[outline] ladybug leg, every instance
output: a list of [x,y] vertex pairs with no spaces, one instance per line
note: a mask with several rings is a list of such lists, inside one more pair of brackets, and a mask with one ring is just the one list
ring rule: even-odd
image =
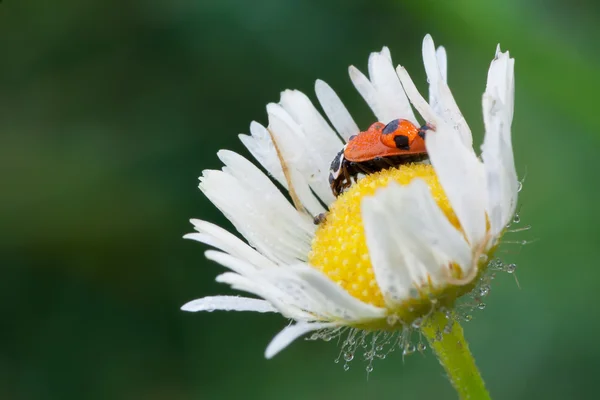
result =
[[313,218],[313,222],[315,225],[319,225],[324,222],[325,222],[327,215],[327,213],[320,213]]
[[394,167],[397,165],[395,164],[389,159],[385,157],[384,157],[380,159],[382,160],[382,161],[390,167]]
[[[366,175],[367,174],[369,174],[373,172],[374,171],[361,163],[355,163],[354,166]],[[355,178],[356,179],[357,179],[356,175]]]
[[351,176],[348,170],[348,166],[347,163],[344,162],[342,166],[342,172],[344,176],[344,182],[345,180],[344,188],[346,188],[350,186],[351,184]]

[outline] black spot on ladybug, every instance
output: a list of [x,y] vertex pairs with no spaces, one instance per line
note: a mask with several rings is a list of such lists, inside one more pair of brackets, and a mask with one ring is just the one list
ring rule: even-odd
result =
[[407,136],[402,135],[398,135],[394,137],[394,141],[398,149],[406,150],[410,150],[409,144],[409,140]]
[[343,155],[345,148],[343,148],[334,158],[332,162],[330,167],[331,171],[336,172],[339,170],[341,161],[343,157]]
[[399,119],[395,119],[390,122],[383,128],[382,133],[385,134],[389,134],[394,132],[398,127],[400,121]]
[[418,134],[422,139],[425,139],[426,131],[431,128],[428,127],[430,126],[424,125],[419,129]]

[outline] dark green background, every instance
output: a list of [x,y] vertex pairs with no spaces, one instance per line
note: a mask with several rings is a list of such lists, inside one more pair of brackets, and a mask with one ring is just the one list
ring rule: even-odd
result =
[[449,51],[449,81],[479,144],[482,139],[481,99],[489,63],[498,42],[516,58],[516,107],[513,133],[518,172],[526,178],[520,198],[522,225],[531,224],[534,229],[515,238],[540,239],[529,246],[504,246],[503,260],[517,263],[521,290],[507,274],[496,279],[486,309],[464,328],[489,388],[496,399],[597,398],[600,367],[599,257],[599,203],[600,95],[599,6],[596,1],[466,1],[272,0],[80,1],[4,0],[0,6],[0,166],[2,170],[0,260],[0,399],[14,399],[447,399],[455,397],[433,355],[389,358],[378,362],[367,380],[363,362],[355,360],[347,373],[333,361],[339,351],[334,343],[298,341],[271,361],[262,358],[266,344],[287,322],[279,316],[238,313],[188,314],[178,310],[185,301],[205,295],[231,293],[213,279],[223,268],[203,260],[203,245],[180,238],[192,229],[187,219],[197,217],[231,227],[197,189],[197,178],[203,169],[220,167],[215,151],[225,147],[247,154],[236,137],[254,120],[266,123],[265,104],[278,100],[280,90],[296,87],[313,97],[313,80],[323,78],[336,89],[363,128],[374,119],[346,76],[350,63],[365,71],[368,53],[389,45],[395,62],[406,66],[424,92],[426,87],[420,56],[421,39],[428,32]]

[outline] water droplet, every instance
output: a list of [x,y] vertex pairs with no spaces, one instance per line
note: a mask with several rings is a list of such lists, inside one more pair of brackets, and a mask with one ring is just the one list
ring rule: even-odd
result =
[[514,273],[516,269],[516,264],[510,264],[506,266],[506,272],[510,274]]
[[486,305],[486,304],[482,302],[480,303],[479,303],[477,307],[479,307],[477,308],[481,310],[485,309]]
[[422,322],[422,318],[416,318],[412,323],[412,327],[416,329],[419,329],[421,327],[423,320]]
[[377,346],[376,347],[376,351],[381,351],[383,350],[383,346],[379,345]]
[[377,357],[381,359],[385,359],[386,358],[386,354],[381,354],[377,356]]
[[334,363],[337,363],[335,364],[339,363],[340,359],[339,361],[339,358],[336,358],[334,361]]
[[520,216],[517,214],[515,214],[513,218],[513,223],[519,223],[520,221]]
[[394,314],[392,314],[387,316],[387,321],[388,325],[393,326],[399,321],[398,316]]
[[427,348],[427,346],[423,343],[419,343],[418,346],[418,351],[421,352],[425,351]]
[[403,351],[403,355],[409,355],[414,353],[415,351],[415,346],[413,345],[406,345]]
[[472,315],[468,315],[470,314],[464,316],[464,321],[468,322],[472,320],[473,316],[472,318]]
[[480,296],[484,297],[488,295],[490,291],[490,287],[487,285],[482,285],[479,289]]
[[332,337],[329,335],[323,335],[322,340],[326,342],[327,342],[331,341]]
[[343,364],[345,365],[343,367],[344,371],[348,371],[350,368],[351,367],[347,364]]
[[366,368],[366,372],[369,373],[371,373],[373,371],[373,367],[372,365],[368,365]]
[[348,362],[352,361],[354,357],[354,354],[351,352],[348,352],[344,353],[344,360]]
[[522,189],[523,187],[523,185],[521,181],[520,181],[518,181],[518,189],[517,189],[519,193]]

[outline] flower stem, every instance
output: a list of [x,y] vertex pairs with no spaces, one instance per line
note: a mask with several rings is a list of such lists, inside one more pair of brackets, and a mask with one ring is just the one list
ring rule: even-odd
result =
[[[422,328],[423,333],[447,374],[453,386],[458,393],[460,399],[483,400],[487,400],[491,399],[465,339],[462,327],[454,318],[450,319],[446,318],[446,315],[440,312],[436,312]],[[450,332],[449,326],[452,328]]]

